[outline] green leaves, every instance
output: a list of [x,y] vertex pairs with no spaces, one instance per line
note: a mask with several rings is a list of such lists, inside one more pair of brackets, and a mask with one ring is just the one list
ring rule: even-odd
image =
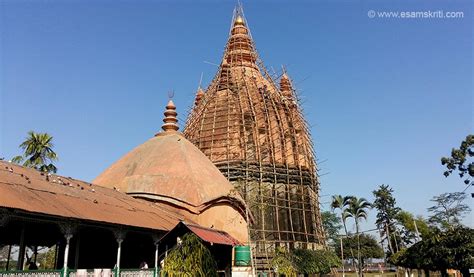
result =
[[402,251],[391,257],[392,262],[396,265],[411,268],[424,269],[433,271],[451,269],[464,270],[474,267],[474,262],[473,258],[474,254],[474,230],[466,227],[458,226],[454,228],[443,232],[437,231],[433,233],[430,237],[423,240]]
[[341,262],[337,255],[333,252],[328,250],[317,250],[299,249],[295,249],[293,252],[294,259],[296,267],[299,273],[308,274],[326,274],[330,273],[332,268],[340,267]]
[[389,249],[392,254],[397,252],[399,250],[398,243],[400,242],[400,238],[398,234],[396,226],[393,223],[396,217],[401,210],[400,208],[396,206],[396,200],[393,196],[393,190],[390,186],[382,184],[378,189],[372,192],[375,197],[373,207],[377,209],[377,213],[376,226],[381,232],[382,239],[387,241]]
[[34,131],[30,131],[25,141],[21,143],[19,147],[24,151],[23,155],[19,156],[15,156],[12,160],[12,162],[17,163],[22,163],[23,161],[23,166],[34,168],[40,171],[47,172],[51,172],[56,173],[58,168],[52,163],[58,159],[57,154],[53,150],[54,145],[52,144],[53,137],[46,133],[35,133]]
[[468,205],[461,203],[466,199],[466,194],[462,192],[456,192],[452,193],[444,193],[438,196],[433,197],[431,201],[437,203],[428,209],[429,213],[430,212],[434,214],[429,218],[430,223],[432,223],[439,227],[447,229],[447,228],[451,228],[451,225],[459,225],[462,217],[471,210]]
[[164,265],[161,272],[167,276],[173,276],[194,277],[217,276],[217,264],[209,250],[195,234],[191,233],[187,233],[182,237],[181,244],[178,244],[175,249],[171,250],[164,261]]
[[464,179],[464,182],[466,185],[473,184],[472,178],[474,177],[474,162],[472,159],[474,156],[474,135],[471,134],[467,136],[465,140],[461,142],[459,149],[453,148],[450,157],[441,157],[441,164],[445,166],[447,170],[443,173],[446,178],[454,172],[454,171],[458,171],[460,178]]
[[[360,246],[360,257],[362,261],[369,258],[383,258],[383,251],[381,247],[373,236],[366,234],[360,234],[359,238]],[[353,255],[350,251],[351,248],[356,248],[358,244],[357,236],[349,236],[351,237],[346,237],[342,239],[343,244],[344,258],[358,259],[358,255]],[[341,255],[340,248],[337,246],[336,252],[339,257]]]
[[323,228],[326,234],[326,238],[328,242],[332,244],[337,243],[339,232],[342,226],[340,222],[340,218],[334,213],[329,211],[325,211],[321,213]]
[[280,274],[290,277],[297,276],[297,273],[302,274],[325,274],[330,273],[331,269],[340,266],[341,262],[337,255],[333,251],[326,250],[294,249],[291,253],[282,248],[277,248],[275,256],[272,260],[272,267]]
[[347,212],[346,217],[351,217],[357,222],[360,218],[367,219],[368,214],[368,210],[372,207],[371,203],[369,202],[364,198],[362,198],[352,197],[349,202],[349,206],[348,207],[345,211]]
[[278,247],[275,251],[275,255],[272,260],[271,264],[273,268],[278,274],[282,274],[287,277],[296,277],[297,275],[297,271],[296,267],[294,263],[294,257],[291,253],[287,252],[285,248]]

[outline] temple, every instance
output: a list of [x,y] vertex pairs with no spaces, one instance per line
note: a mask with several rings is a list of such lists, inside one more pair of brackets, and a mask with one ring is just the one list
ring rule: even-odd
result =
[[[67,177],[42,172],[0,160],[0,246],[9,246],[5,267],[7,271],[0,271],[1,276],[32,276],[23,270],[28,262],[35,261],[39,247],[55,248],[54,269],[38,276],[91,276],[91,269],[99,270],[102,276],[153,276],[157,276],[159,265],[184,233],[191,232],[200,237],[215,257],[219,266],[219,276],[254,276],[261,273],[265,276],[274,272],[270,262],[277,247],[315,249],[324,247],[324,238],[319,207],[319,181],[312,141],[291,79],[285,71],[278,77],[270,76],[259,57],[241,7],[235,9],[225,52],[216,75],[206,89],[199,88],[183,132],[179,132],[176,108],[172,100],[167,103],[163,121],[162,130],[112,164],[90,183]],[[15,272],[10,272],[12,248],[18,249]],[[144,262],[150,265],[150,269],[136,270]],[[242,258],[236,263],[236,248]]]
[[202,151],[219,169],[241,194],[255,218],[255,223],[251,225],[250,241],[253,248],[254,263],[258,270],[271,271],[270,260],[276,247],[317,249],[325,244],[319,208],[319,182],[316,163],[310,133],[303,117],[301,108],[291,80],[285,71],[279,78],[274,78],[268,73],[258,55],[241,7],[235,9],[229,36],[218,71],[206,90],[199,89],[196,94],[194,105],[187,119],[184,135]]
[[[190,231],[198,236],[209,249],[217,262],[220,276],[247,276],[250,271],[250,261],[237,269],[241,275],[234,273],[233,249],[238,246],[245,247],[248,243],[248,220],[252,220],[245,203],[239,194],[229,182],[207,157],[178,131],[176,107],[171,99],[166,106],[161,132],[137,147],[109,167],[91,183],[68,177],[42,172],[0,160],[0,246],[8,246],[8,256],[5,261],[0,260],[5,267],[0,269],[0,276],[158,276],[160,264],[164,261],[169,250],[174,248],[180,236]],[[51,269],[46,271],[27,271],[28,264],[36,265],[38,252],[41,248],[55,249]],[[146,269],[138,269],[140,264],[151,265]]]

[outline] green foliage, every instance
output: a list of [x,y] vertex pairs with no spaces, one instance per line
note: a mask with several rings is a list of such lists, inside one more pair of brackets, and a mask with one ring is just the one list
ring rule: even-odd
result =
[[340,210],[342,223],[343,224],[346,236],[348,235],[348,232],[347,227],[345,223],[345,219],[346,219],[344,215],[346,210],[350,203],[350,200],[355,197],[353,196],[344,196],[344,197],[340,195],[333,195],[332,198],[331,204],[331,208],[333,211],[337,209],[339,209]]
[[470,134],[466,138],[465,140],[461,142],[459,149],[452,148],[451,157],[442,157],[441,160],[442,165],[446,166],[447,170],[443,173],[447,177],[453,173],[454,171],[458,171],[460,178],[464,179],[464,182],[466,185],[473,184],[472,178],[474,177],[474,163],[473,159],[474,155],[474,135]]
[[339,231],[340,230],[342,226],[340,222],[340,218],[334,213],[329,211],[325,211],[321,213],[323,228],[325,231],[326,235],[326,239],[330,244],[334,244],[338,241]]
[[349,202],[349,205],[345,210],[344,216],[343,214],[344,219],[351,218],[353,218],[356,224],[356,232],[358,232],[358,227],[359,219],[367,219],[368,214],[368,210],[372,207],[371,203],[369,202],[364,198],[362,198],[352,197]]
[[430,212],[434,214],[429,218],[430,223],[445,229],[449,228],[453,225],[459,225],[461,220],[464,215],[470,211],[470,207],[462,203],[466,198],[466,194],[461,192],[456,192],[452,193],[444,193],[438,196],[433,197],[431,201],[437,203],[428,209],[429,213]]
[[181,244],[178,244],[175,249],[171,250],[164,261],[164,265],[161,272],[166,276],[194,277],[197,276],[217,276],[217,264],[209,250],[195,234],[187,233],[182,238]]
[[40,171],[47,172],[51,172],[56,173],[58,168],[52,163],[58,159],[57,154],[53,150],[54,145],[52,144],[53,137],[46,133],[35,133],[34,131],[30,131],[25,141],[18,146],[24,151],[23,155],[14,157],[11,161],[19,164],[23,162],[23,166],[34,168]]
[[341,262],[337,255],[333,252],[328,250],[317,250],[299,249],[295,249],[293,252],[295,266],[299,273],[308,274],[326,274],[330,273],[332,268],[340,267]]
[[[343,197],[342,195],[333,195],[332,197],[331,206],[332,210],[339,209],[340,211],[340,216],[344,229],[346,237],[350,235],[349,234],[346,223],[347,216],[347,212],[346,211],[350,205],[352,199],[356,197],[352,196],[347,196]],[[353,248],[350,248],[350,252],[352,256],[354,256],[354,252]]]
[[401,237],[405,245],[410,245],[416,242],[418,235],[417,230],[421,238],[427,238],[431,233],[431,229],[428,224],[428,223],[424,218],[420,216],[416,217],[412,214],[406,211],[402,210],[396,215],[395,219],[400,227],[401,225]]
[[359,272],[359,276],[362,276],[362,272],[363,260],[361,251],[361,247],[359,229],[359,219],[367,219],[368,214],[368,210],[372,207],[371,203],[364,198],[352,197],[349,203],[349,207],[345,211],[344,215],[344,219],[353,218],[355,222],[356,227],[357,243],[357,249],[358,257],[357,257]]
[[55,264],[56,248],[54,247],[50,247],[47,252],[42,253],[38,253],[37,260],[40,263],[39,268],[40,269],[54,269]]
[[[360,241],[360,263],[363,267],[365,259],[372,258],[383,258],[384,255],[383,250],[374,237],[370,235],[366,234],[360,234],[359,239],[355,236],[348,237],[343,239],[343,249],[345,258],[358,259],[359,254],[355,256],[349,252],[349,249],[357,247],[357,246]],[[341,253],[340,248],[336,248],[336,252],[339,257]]]
[[273,258],[271,262],[271,264],[273,268],[278,274],[283,275],[287,277],[296,277],[297,275],[297,271],[294,265],[294,259],[293,255],[284,249],[285,248],[277,247],[275,252],[275,256]]
[[464,272],[470,268],[474,267],[474,229],[459,226],[443,232],[438,230],[432,233],[429,238],[425,238],[421,241],[402,251],[391,257],[392,261],[395,265],[410,268],[422,269],[435,271],[440,270],[445,271],[447,268],[460,270]]
[[301,274],[326,274],[330,273],[331,269],[340,266],[341,262],[336,253],[329,250],[319,250],[299,249],[295,249],[291,252],[286,251],[284,248],[277,248],[276,253],[272,261],[272,267],[276,270],[278,274],[290,277],[296,277],[298,273]]
[[378,189],[373,191],[373,195],[375,196],[375,200],[372,206],[377,209],[376,224],[377,228],[381,231],[382,238],[388,242],[389,248],[393,254],[399,250],[398,245],[400,241],[400,238],[397,231],[396,225],[392,224],[395,218],[401,209],[398,207],[396,207],[396,201],[393,195],[393,189],[386,185],[380,185]]

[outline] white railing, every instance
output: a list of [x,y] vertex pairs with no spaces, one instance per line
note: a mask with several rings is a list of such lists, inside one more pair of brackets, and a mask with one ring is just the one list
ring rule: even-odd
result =
[[153,277],[154,275],[154,269],[140,270],[127,270],[125,269],[120,271],[120,277]]
[[11,271],[1,272],[0,270],[0,277],[13,277],[11,276],[18,277],[59,277],[62,275],[61,272],[56,270],[57,271]]
[[[36,271],[0,271],[0,277],[63,277],[63,270],[42,270]],[[67,277],[115,277],[115,271],[111,269],[95,269],[91,270],[83,269],[79,269],[77,270],[68,270]],[[120,277],[155,277],[154,269],[148,269],[144,270],[136,269],[120,269]]]
[[99,269],[89,270],[89,271],[86,269],[79,269],[75,271],[69,272],[68,276],[71,277],[112,277],[115,275],[114,274],[113,270],[109,269]]

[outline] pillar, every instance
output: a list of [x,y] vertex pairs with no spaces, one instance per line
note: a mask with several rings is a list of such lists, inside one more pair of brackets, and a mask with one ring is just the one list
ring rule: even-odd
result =
[[63,268],[64,274],[63,276],[67,277],[67,268],[69,252],[70,241],[73,235],[71,234],[65,234],[64,237],[65,235],[66,242],[64,254],[64,259]]
[[38,250],[38,246],[35,245],[34,248],[34,262],[36,265],[37,260]]
[[76,236],[75,253],[75,260],[74,265],[75,269],[78,269],[79,267],[79,261],[80,247],[80,243],[81,237],[79,231]]
[[[0,209],[0,228],[2,228],[6,226],[9,221],[10,217],[9,214],[6,209]],[[6,266],[5,270],[8,271],[9,269],[9,264],[11,256],[11,251],[12,245],[13,244],[9,243],[8,257],[7,258]]]
[[126,233],[124,230],[120,229],[116,230],[114,230],[114,234],[116,239],[118,248],[117,249],[117,256],[116,267],[115,276],[120,276],[120,269],[121,253],[122,241],[123,243]]
[[157,235],[153,235],[152,237],[155,247],[155,251],[154,268],[154,275],[155,277],[158,276],[158,271],[159,247],[159,237]]
[[68,222],[64,223],[64,222],[59,224],[61,231],[64,236],[66,244],[65,245],[64,251],[63,268],[63,277],[67,277],[68,267],[68,260],[69,254],[70,242],[72,238],[77,226],[71,222]]
[[25,253],[25,246],[26,248],[25,241],[25,226],[23,222],[21,229],[20,236],[19,253],[17,266],[17,270],[23,270],[23,266]]
[[11,255],[11,250],[12,246],[13,245],[9,244],[9,247],[7,259],[6,266],[5,270],[7,271],[9,270],[9,266]]

